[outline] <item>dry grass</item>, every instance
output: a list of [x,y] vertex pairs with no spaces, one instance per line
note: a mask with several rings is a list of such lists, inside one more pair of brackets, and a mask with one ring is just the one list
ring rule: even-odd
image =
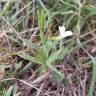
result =
[[[82,2],[79,0],[0,0],[0,83],[0,96],[96,96],[95,80],[96,82],[96,59],[95,61],[96,55],[96,4],[95,0],[88,1],[86,0],[82,0]],[[65,38],[61,40],[57,41],[51,39],[59,34],[59,29],[57,28],[61,25],[65,25],[66,29],[73,31],[73,36]]]

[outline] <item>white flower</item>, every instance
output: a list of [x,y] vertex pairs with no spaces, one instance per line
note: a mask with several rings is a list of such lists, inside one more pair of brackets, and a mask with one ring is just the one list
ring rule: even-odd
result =
[[54,36],[53,35],[52,40],[57,40],[57,41],[66,37],[73,35],[74,34],[70,31],[65,31],[65,27],[63,26],[59,26],[59,32],[60,32],[58,36]]
[[59,33],[60,40],[61,39],[72,35],[74,34],[70,31],[65,31],[65,27],[63,26],[59,26],[60,35]]

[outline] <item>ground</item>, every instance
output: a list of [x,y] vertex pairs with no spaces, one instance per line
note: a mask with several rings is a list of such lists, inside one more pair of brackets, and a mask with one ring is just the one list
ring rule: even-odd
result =
[[[95,0],[90,0],[92,1],[86,0],[0,0],[0,96],[96,96],[96,89],[95,85],[96,77],[96,23],[96,4]],[[62,39],[60,36],[60,26],[65,29],[62,34]],[[68,31],[72,32],[71,36],[63,36]]]

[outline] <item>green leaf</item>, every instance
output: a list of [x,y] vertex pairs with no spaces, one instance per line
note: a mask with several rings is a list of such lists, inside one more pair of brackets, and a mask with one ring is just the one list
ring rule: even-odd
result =
[[48,64],[52,64],[54,61],[58,60],[58,58],[61,52],[61,50],[56,51],[58,52],[51,53],[51,54],[48,59],[47,62]]
[[91,56],[92,62],[93,62],[93,66],[92,69],[93,67],[92,72],[92,79],[90,87],[88,94],[88,96],[93,96],[93,92],[95,87],[96,79],[96,59],[95,58]]
[[18,53],[17,55],[26,60],[31,61],[38,64],[45,64],[46,59],[46,55],[44,53],[42,49],[38,49],[35,53],[34,51],[34,56],[30,56],[29,54],[23,53]]
[[45,21],[46,15],[43,9],[39,11],[38,14],[38,24],[40,32],[40,37],[42,44],[45,43],[46,40],[44,34],[43,29],[44,31]]
[[14,94],[16,94],[19,88],[18,84],[16,82],[14,85],[13,95],[14,96]]
[[20,63],[15,63],[15,67],[17,71],[20,67],[21,67],[22,63],[23,62],[18,62]]
[[24,53],[18,53],[17,55],[26,60],[31,61],[38,64],[41,64],[41,62],[37,61],[36,58]]
[[32,68],[33,64],[31,63],[27,64],[20,72],[21,75],[24,75],[27,71],[28,70]]
[[34,55],[35,58],[38,63],[43,65],[43,66],[46,70],[47,68],[46,60],[49,58],[46,56],[46,54],[43,49],[44,48],[39,48],[41,49],[38,49],[36,53]]
[[31,40],[23,39],[22,39],[24,47],[25,46],[27,46],[33,49],[34,48],[36,48],[36,45],[34,43],[33,44]]
[[47,58],[48,58],[50,51],[56,51],[56,46],[51,40],[47,40],[45,45],[43,45],[43,50]]
[[38,20],[39,28],[40,32],[43,32],[44,25],[45,19],[45,14],[43,8],[40,12],[39,10],[38,16]]
[[65,76],[58,70],[52,65],[49,63],[47,63],[47,65],[53,72],[53,78],[57,81],[59,82],[63,80]]
[[11,96],[12,92],[14,87],[12,86],[11,85],[7,92],[5,96]]

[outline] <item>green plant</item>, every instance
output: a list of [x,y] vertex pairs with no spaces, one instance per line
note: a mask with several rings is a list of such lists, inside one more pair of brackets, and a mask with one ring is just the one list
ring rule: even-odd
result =
[[[56,44],[50,40],[47,40],[46,43],[38,47],[37,45],[34,49],[31,50],[33,50],[32,53],[33,51],[32,55],[27,54],[25,53],[21,53],[23,52],[16,54],[18,55],[26,60],[32,61],[33,62],[37,64],[41,64],[43,67],[43,69],[41,69],[46,71],[50,69],[58,75],[57,78],[59,75],[60,79],[59,77],[60,81],[63,79],[64,79],[64,75],[62,75],[62,73],[55,68],[54,63],[58,60],[62,60],[63,59],[65,54],[64,53],[64,49],[63,48],[57,49],[56,46],[57,48],[57,44]],[[27,41],[28,43],[28,40]]]

